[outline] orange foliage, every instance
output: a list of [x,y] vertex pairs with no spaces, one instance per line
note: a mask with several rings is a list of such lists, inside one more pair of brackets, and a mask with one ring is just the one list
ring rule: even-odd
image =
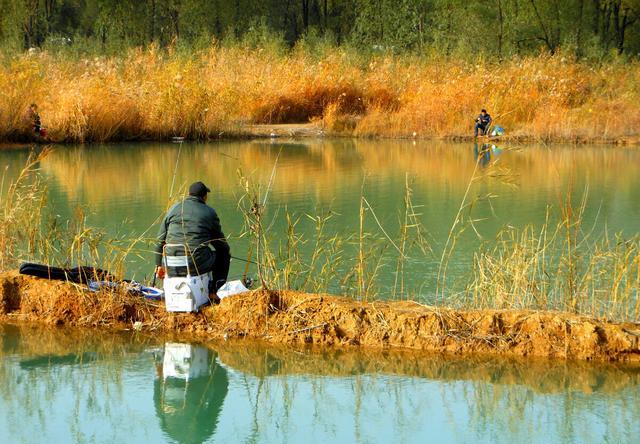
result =
[[366,136],[454,136],[471,133],[474,119],[480,108],[487,108],[497,122],[513,136],[550,140],[612,140],[638,136],[640,121],[640,65],[636,62],[595,67],[567,60],[560,55],[516,59],[496,64],[481,62],[474,64],[452,60],[437,60],[406,56],[380,56],[369,59],[367,63],[337,48],[318,59],[300,49],[284,55],[259,49],[215,47],[187,56],[151,48],[133,50],[119,57],[70,60],[45,53],[26,54],[9,59],[0,66],[0,139],[10,140],[20,137],[20,121],[29,102],[38,102],[43,120],[53,140],[80,141],[100,141],[130,139],[163,139],[176,136],[198,139],[214,138],[221,134],[242,133],[247,123],[288,123],[324,119],[324,126],[328,132]]

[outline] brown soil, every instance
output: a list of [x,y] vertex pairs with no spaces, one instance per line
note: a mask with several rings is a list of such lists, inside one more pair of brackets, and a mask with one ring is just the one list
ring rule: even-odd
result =
[[219,306],[208,307],[198,314],[166,313],[162,303],[150,303],[141,298],[115,293],[94,294],[70,284],[27,277],[12,272],[0,274],[0,319],[40,322],[50,324],[120,329],[131,328],[136,321],[142,323],[142,330],[173,332],[212,339],[248,338],[283,344],[316,344],[330,346],[363,346],[379,348],[407,348],[454,354],[474,353],[513,356],[528,356],[607,361],[627,361],[640,362],[640,325],[605,322],[569,313],[519,310],[457,310],[424,306],[413,302],[358,302],[348,298],[325,295],[314,295],[295,292],[255,291],[224,299]]
[[[275,139],[296,140],[312,138],[333,137],[358,137],[371,138],[371,136],[354,136],[353,129],[358,118],[357,116],[345,116],[344,130],[335,130],[325,129],[321,121],[297,123],[275,123],[271,124],[251,123],[237,123],[237,127],[218,135],[217,139]],[[428,134],[416,134],[408,133],[404,135],[387,136],[375,136],[382,139],[441,140],[455,142],[470,142],[503,144],[507,143],[512,144],[549,143],[583,145],[583,144],[614,145],[633,147],[640,145],[640,136],[629,136],[616,138],[596,137],[561,137],[543,138],[526,134],[514,134],[496,137],[481,137],[477,139],[471,133],[442,135]],[[47,141],[33,141],[21,143],[17,141],[0,141],[0,151],[9,150],[20,150],[38,145],[53,143],[65,143],[64,139]],[[124,140],[168,140],[166,139],[129,139]],[[215,137],[208,137],[208,141]],[[111,141],[122,140],[116,138]],[[184,140],[198,140],[188,138]]]
[[260,124],[246,125],[242,127],[241,132],[253,138],[283,138],[287,139],[312,138],[322,137],[324,134],[322,127],[320,125],[313,123],[309,123],[301,124]]

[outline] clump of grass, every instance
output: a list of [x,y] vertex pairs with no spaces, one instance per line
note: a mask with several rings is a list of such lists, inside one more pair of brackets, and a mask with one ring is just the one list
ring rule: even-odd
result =
[[0,140],[14,140],[30,136],[24,113],[30,103],[37,102],[53,141],[100,141],[130,139],[164,139],[175,135],[202,140],[240,132],[246,123],[303,123],[321,120],[328,132],[366,136],[454,136],[471,133],[473,119],[481,108],[488,108],[496,122],[507,128],[512,136],[548,140],[614,140],[637,136],[640,119],[638,77],[640,66],[637,62],[596,66],[566,60],[562,55],[530,57],[497,63],[431,59],[427,57],[378,55],[365,59],[339,48],[328,49],[318,58],[301,47],[289,52],[238,46],[215,46],[193,53],[160,50],[153,45],[145,49],[133,49],[119,56],[71,59],[45,52],[0,57],[6,61],[0,69]]
[[584,191],[582,202],[574,207],[570,193],[560,201],[558,215],[554,217],[552,206],[548,206],[545,221],[538,229],[531,225],[520,229],[508,226],[498,233],[495,243],[488,243],[474,254],[472,277],[464,293],[465,304],[483,308],[535,309],[567,311],[618,320],[639,321],[640,314],[640,236],[625,238],[621,233],[615,234],[613,240],[606,231],[601,237],[593,237],[593,230],[587,232],[583,226],[588,190]]
[[[269,186],[265,189],[240,172],[240,179],[243,192],[239,204],[245,220],[245,229],[241,237],[249,236],[251,246],[250,258],[255,258],[260,282],[263,288],[280,290],[291,289],[315,293],[320,292],[337,292],[355,297],[359,300],[367,300],[378,297],[382,291],[385,273],[394,272],[391,268],[395,266],[395,282],[393,288],[393,297],[407,298],[411,294],[405,273],[406,262],[426,257],[432,252],[423,227],[419,220],[419,206],[414,205],[411,180],[407,175],[403,211],[399,217],[398,242],[383,226],[374,209],[365,196],[364,183],[359,208],[359,230],[354,233],[347,233],[339,228],[339,215],[327,209],[320,209],[314,214],[292,214],[286,208],[267,211],[268,196],[277,164],[276,159]],[[313,237],[302,237],[299,227],[304,222],[313,224]],[[275,233],[273,229],[278,218],[284,219],[285,233]]]
[[48,149],[38,154],[32,152],[15,180],[10,183],[5,195],[4,187],[6,170],[2,178],[2,186],[0,186],[0,204],[2,209],[0,213],[0,269],[6,269],[16,265],[18,251],[24,249],[29,253],[34,253],[42,242],[45,235],[41,228],[41,221],[46,202],[46,188],[36,173],[40,163],[48,154]]
[[8,270],[16,268],[24,261],[41,262],[52,266],[71,267],[82,265],[109,270],[113,276],[125,277],[127,259],[132,255],[141,255],[146,253],[152,240],[143,236],[133,239],[124,235],[109,237],[104,230],[87,225],[86,209],[78,206],[69,220],[61,220],[59,216],[53,213],[47,199],[48,190],[40,175],[39,167],[42,161],[50,154],[51,150],[47,148],[38,153],[31,152],[24,166],[15,179],[9,183],[5,192],[4,186],[5,180],[4,175],[0,189],[0,270]]
[[535,309],[568,311],[616,320],[639,321],[640,317],[640,237],[636,236],[626,240],[620,233],[612,237],[606,236],[597,240],[591,240],[580,232],[572,239],[571,227],[569,219],[562,219],[555,225],[548,221],[536,230],[532,225],[523,229],[507,228],[499,233],[496,244],[474,254],[473,276],[467,287],[463,304],[479,308]]

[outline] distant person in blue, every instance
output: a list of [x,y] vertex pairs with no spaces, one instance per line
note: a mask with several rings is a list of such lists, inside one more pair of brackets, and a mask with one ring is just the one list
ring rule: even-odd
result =
[[475,127],[474,132],[474,137],[478,137],[479,130],[481,130],[481,134],[483,135],[487,134],[489,128],[492,122],[491,116],[487,113],[486,109],[482,109],[480,115],[476,119]]

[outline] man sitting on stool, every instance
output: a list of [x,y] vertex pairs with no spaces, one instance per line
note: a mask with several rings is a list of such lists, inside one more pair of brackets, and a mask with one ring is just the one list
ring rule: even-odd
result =
[[492,122],[491,116],[487,113],[486,109],[482,109],[480,115],[476,119],[475,127],[474,132],[474,137],[478,137],[479,130],[481,130],[481,135],[486,135],[489,128]]
[[209,289],[211,302],[219,303],[219,299],[216,294],[217,290],[226,282],[230,264],[230,248],[222,231],[220,221],[215,210],[206,204],[210,189],[201,182],[195,182],[189,188],[189,196],[171,207],[165,217],[159,229],[158,242],[156,249],[156,274],[158,278],[163,279],[166,271],[162,264],[162,255],[165,244],[181,244],[186,246],[187,251],[179,247],[167,247],[166,255],[171,256],[185,255],[189,256],[189,268],[194,276],[212,272],[213,277]]

